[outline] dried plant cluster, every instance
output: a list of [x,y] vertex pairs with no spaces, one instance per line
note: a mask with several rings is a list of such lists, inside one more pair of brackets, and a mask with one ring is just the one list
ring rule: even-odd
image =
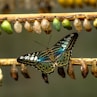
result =
[[83,5],[95,7],[97,6],[97,0],[57,0],[60,5],[65,8],[72,7],[70,8],[80,7],[78,8],[83,8],[85,6]]

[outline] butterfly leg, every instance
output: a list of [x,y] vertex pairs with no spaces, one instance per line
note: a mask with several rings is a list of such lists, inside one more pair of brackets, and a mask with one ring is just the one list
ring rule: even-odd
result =
[[57,71],[60,76],[64,78],[65,78],[66,75],[64,70],[63,66],[59,67],[58,67]]
[[42,78],[44,79],[45,83],[49,83],[48,79],[48,75],[47,74],[42,72]]

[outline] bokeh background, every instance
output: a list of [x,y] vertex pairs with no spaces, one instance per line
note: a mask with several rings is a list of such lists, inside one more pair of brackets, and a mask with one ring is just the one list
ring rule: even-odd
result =
[[[55,72],[49,75],[49,80],[50,84],[45,84],[41,76],[41,72],[37,70],[34,68],[28,66],[29,74],[30,72],[31,79],[25,79],[21,74],[19,70],[19,79],[18,81],[14,81],[10,76],[10,66],[1,66],[4,76],[3,84],[0,88],[0,97],[93,97],[97,97],[97,79],[92,76],[90,72],[89,73],[86,79],[83,79],[81,75],[80,67],[78,66],[74,67],[76,78],[76,80],[71,79],[67,74],[65,79],[62,78],[58,75],[56,69]],[[28,33],[24,28],[22,32],[23,33],[18,34],[15,32],[11,35],[4,33],[0,36],[0,58],[16,58],[21,55],[23,54],[32,52],[46,49],[46,47],[50,47],[53,45],[60,39],[64,36],[68,34],[76,31],[73,26],[73,30],[69,31],[63,28],[62,27],[60,32],[58,32],[53,29],[52,33],[49,35],[45,35],[47,34],[43,33],[39,35],[35,33]],[[92,31],[90,32],[86,32],[83,28],[83,31],[79,33],[79,37],[76,43],[74,49],[73,47],[72,57],[83,57],[81,58],[88,57],[90,58],[95,57],[93,58],[97,57],[97,29],[96,29],[92,26]],[[64,8],[58,4],[56,0],[53,0],[56,2],[55,6],[52,11],[53,12],[63,13],[68,12],[92,12],[97,10],[97,6],[96,8],[85,6],[83,8],[79,8],[77,7],[73,9],[71,8]],[[21,13],[25,14],[28,13],[36,13],[39,11],[34,9],[29,10],[19,9],[16,9],[10,13],[16,13],[14,14]],[[91,70],[91,67],[89,67],[89,71],[92,71]],[[37,41],[41,43],[34,42]],[[20,69],[20,67],[17,68]],[[65,70],[66,72],[66,67]],[[92,20],[91,23],[92,24]],[[51,36],[51,40],[50,38]],[[49,45],[48,44],[49,41]]]

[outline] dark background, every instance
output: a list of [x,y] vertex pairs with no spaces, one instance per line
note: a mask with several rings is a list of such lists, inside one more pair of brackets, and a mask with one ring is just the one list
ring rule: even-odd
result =
[[[80,69],[81,68],[76,66],[74,69],[75,69],[76,80],[71,79],[68,75],[67,75],[65,79],[63,79],[58,75],[56,69],[55,72],[50,75],[49,74],[49,78],[50,84],[45,84],[41,77],[41,72],[40,72],[34,68],[28,66],[29,74],[30,72],[31,79],[25,79],[21,74],[19,70],[19,81],[14,81],[10,76],[10,66],[1,66],[4,76],[3,85],[4,86],[0,87],[0,97],[82,97],[92,97],[90,96],[96,97],[97,95],[97,79],[92,76],[90,72],[89,73],[86,79],[83,79],[81,75]],[[23,29],[23,32],[19,34],[18,34],[15,32],[11,35],[4,33],[0,36],[0,57],[3,58],[15,58],[23,54],[36,51],[43,50],[47,48],[45,46],[49,46],[48,45],[49,37],[52,36],[49,47],[51,47],[56,41],[60,39],[64,36],[75,31],[74,27],[73,26],[73,30],[69,31],[63,28],[62,28],[60,32],[58,32],[53,29],[51,35],[47,35],[44,33],[43,33],[40,35],[33,33],[29,33]],[[93,26],[91,32],[86,32],[83,28],[83,31],[79,33],[79,37],[73,49],[72,57],[83,57],[81,58],[87,57],[91,58],[92,57],[97,57],[97,31]],[[97,10],[97,8],[87,7],[85,5],[83,9],[79,8],[78,7],[74,9],[68,8],[65,9],[61,7],[61,6],[57,4],[53,10],[53,12],[64,12],[62,13],[69,12],[92,12]],[[34,10],[27,11],[23,9],[18,9],[15,11],[11,13],[37,13],[37,11],[32,11]],[[32,40],[40,41],[40,44],[37,43]],[[89,72],[90,70],[91,72],[91,67],[89,67]],[[41,44],[46,45],[44,46],[41,45]],[[17,68],[20,69],[20,67]],[[92,20],[91,23],[92,25]]]

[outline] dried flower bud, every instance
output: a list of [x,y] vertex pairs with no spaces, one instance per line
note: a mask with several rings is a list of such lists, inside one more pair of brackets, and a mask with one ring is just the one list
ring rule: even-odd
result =
[[97,27],[97,17],[93,22],[93,25],[96,29]]
[[92,64],[91,71],[92,75],[97,78],[97,63],[95,59]]
[[73,29],[72,28],[72,26],[69,20],[68,19],[64,19],[62,22],[63,27],[69,30]]
[[13,32],[10,22],[8,20],[4,20],[1,25],[2,30],[3,30],[9,34],[12,34]]
[[17,81],[18,79],[18,70],[16,66],[17,65],[12,65],[10,72],[11,77],[15,80]]
[[82,31],[82,24],[80,20],[81,19],[75,18],[74,22],[74,26],[77,31],[80,32]]
[[64,68],[62,67],[58,67],[57,71],[58,73],[61,77],[65,78],[66,75],[65,74]]
[[33,24],[33,29],[36,33],[41,34],[42,30],[41,31],[41,26],[39,21],[35,20]]
[[81,64],[81,73],[84,79],[85,78],[87,77],[89,71],[88,68],[87,64],[84,64],[86,63],[82,60],[80,60]]
[[45,83],[49,83],[48,79],[48,75],[46,73],[42,73],[42,78],[44,79]]
[[31,25],[27,20],[24,25],[24,27],[28,32],[32,32],[33,30],[32,26]]
[[17,33],[21,33],[22,31],[22,24],[18,21],[16,21],[14,25],[14,28]]
[[2,86],[3,75],[2,70],[0,67],[0,86]]
[[50,34],[51,32],[51,27],[50,23],[47,19],[43,19],[41,22],[41,26],[44,31],[46,34]]
[[21,72],[25,78],[30,78],[27,68],[24,64],[21,64]]
[[53,27],[58,31],[62,30],[61,29],[61,25],[60,21],[56,18],[54,18],[53,21]]
[[67,74],[73,79],[75,79],[75,75],[73,65],[70,63],[68,66],[67,70]]
[[83,27],[84,27],[86,31],[90,32],[92,29],[90,21],[88,19],[84,19],[83,23]]

